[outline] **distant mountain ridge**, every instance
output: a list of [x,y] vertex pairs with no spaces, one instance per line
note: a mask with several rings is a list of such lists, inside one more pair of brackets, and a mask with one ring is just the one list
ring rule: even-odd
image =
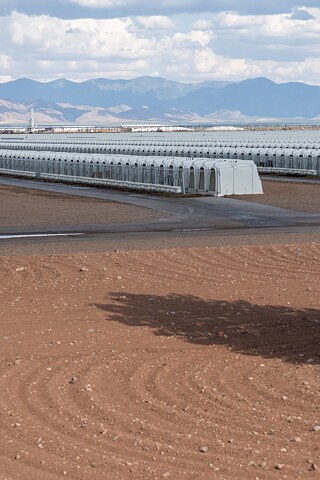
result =
[[253,119],[312,119],[320,116],[320,87],[299,83],[286,83],[278,84],[264,77],[235,82],[220,82],[184,83],[167,80],[159,77],[144,76],[129,80],[93,79],[78,83],[63,78],[44,83],[24,78],[0,84],[0,124],[21,123],[27,121],[29,108],[34,107],[37,123],[83,123],[90,120],[91,124],[116,123],[127,121],[152,122],[212,122],[219,121],[222,111],[226,121],[234,121],[237,117],[241,123]]

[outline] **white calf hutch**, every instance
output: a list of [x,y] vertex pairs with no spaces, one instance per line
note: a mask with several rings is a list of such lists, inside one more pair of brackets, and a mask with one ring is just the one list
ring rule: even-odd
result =
[[187,194],[208,194],[216,196],[221,196],[235,194],[262,194],[262,187],[255,163],[250,160],[171,157],[161,156],[150,156],[98,154],[18,150],[11,150],[0,149],[0,173],[50,179],[71,182],[114,186],[137,189]]
[[187,142],[182,140],[176,143],[164,140],[156,142],[141,139],[109,140],[102,142],[97,140],[75,141],[71,139],[62,141],[44,140],[39,141],[29,140],[6,139],[0,142],[0,150],[41,151],[48,152],[85,153],[95,155],[128,155],[152,157],[169,157],[221,159],[246,160],[251,160],[261,169],[268,169],[261,171],[278,173],[279,168],[281,172],[289,174],[314,175],[320,175],[320,151],[317,145],[291,147],[287,146],[267,145],[260,146],[240,145],[217,142]]

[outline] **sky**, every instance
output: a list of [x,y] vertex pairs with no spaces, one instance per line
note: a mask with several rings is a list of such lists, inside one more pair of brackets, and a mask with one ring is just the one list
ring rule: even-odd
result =
[[238,81],[243,79],[264,76],[278,82],[299,81],[320,85],[320,0],[260,0],[43,0],[0,0],[0,82],[26,77],[41,81],[47,81],[63,77],[77,82],[93,78],[128,79],[144,75],[158,76],[182,82],[194,82],[218,80]]

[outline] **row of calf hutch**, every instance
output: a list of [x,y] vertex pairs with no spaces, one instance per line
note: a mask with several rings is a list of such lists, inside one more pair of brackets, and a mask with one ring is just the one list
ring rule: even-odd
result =
[[91,154],[60,152],[13,150],[0,150],[0,173],[16,175],[22,175],[64,181],[75,181],[81,183],[93,183],[97,185],[114,185],[137,189],[146,189],[146,184],[149,190],[188,194],[208,194],[216,196],[221,196],[235,194],[262,194],[262,188],[256,165],[251,161],[239,161],[235,159],[211,159],[153,156]]
[[[150,141],[132,140],[132,141],[128,140],[107,140],[102,142],[96,141],[76,141],[78,142],[67,141],[62,143],[69,145],[90,145],[112,145],[112,144],[124,146],[136,146],[151,147],[155,146],[171,148],[179,147],[202,148],[248,148],[271,149],[312,150],[319,150],[319,144],[317,143],[312,145],[304,144],[263,143],[251,142],[222,142],[218,141],[210,142],[193,142],[181,141],[177,142],[171,141],[162,141],[154,142]],[[18,140],[11,140],[6,144],[4,144],[5,148],[13,148],[20,149],[19,144],[22,148],[26,145],[32,146],[33,145],[60,145],[61,141],[39,141],[29,142]]]
[[143,139],[120,138],[111,140],[109,139],[97,140],[88,139],[84,140],[80,139],[76,141],[69,139],[61,143],[61,139],[51,138],[47,140],[15,139],[10,139],[6,138],[0,144],[0,148],[33,149],[33,147],[38,148],[58,146],[77,146],[82,148],[87,146],[92,147],[97,147],[113,145],[131,147],[129,146],[149,148],[147,147],[164,147],[173,149],[178,147],[189,148],[200,148],[204,149],[211,148],[254,149],[306,150],[319,150],[319,142],[309,143],[262,142],[251,142],[241,141],[235,142],[214,140],[216,141],[189,141],[181,139],[176,141],[167,139],[155,141]]
[[36,143],[26,142],[24,143],[0,142],[0,149],[11,150],[22,150],[82,153],[94,154],[115,155],[155,156],[172,157],[215,159],[251,160],[259,167],[275,168],[276,169],[301,170],[305,173],[314,174],[320,174],[320,150],[306,150],[270,148],[271,149],[255,148],[223,148],[207,147],[207,148],[184,146],[177,146],[173,147],[155,145],[151,146],[130,144],[110,143],[99,144],[95,143],[90,144],[86,143],[82,144],[76,143]]
[[[176,146],[208,148],[206,147],[250,148],[266,148],[295,149],[301,149],[305,150],[312,149],[319,149],[319,139],[306,139],[302,140],[292,139],[277,139],[273,138],[251,139],[244,137],[233,139],[210,138],[202,139],[190,137],[189,138],[177,137],[168,136],[164,138],[141,137],[117,134],[117,136],[113,135],[109,135],[103,139],[97,137],[93,139],[92,137],[78,138],[75,140],[67,136],[64,143],[73,144],[92,144],[100,145],[109,144],[134,145],[175,147]],[[27,142],[31,144],[40,144],[61,143],[61,139],[56,136],[52,136],[48,135],[40,140],[31,135],[23,138],[13,138],[5,137],[4,140],[13,144],[22,144]]]

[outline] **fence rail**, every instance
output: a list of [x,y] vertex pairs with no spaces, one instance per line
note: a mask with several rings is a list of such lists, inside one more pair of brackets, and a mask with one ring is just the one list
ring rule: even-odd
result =
[[150,191],[155,191],[169,193],[181,193],[182,190],[181,187],[170,186],[155,184],[151,184],[134,182],[117,180],[99,178],[77,177],[68,175],[46,174],[44,173],[39,175],[44,179],[55,180],[70,183],[81,183],[93,185],[102,185],[118,187],[119,188],[134,189]]

